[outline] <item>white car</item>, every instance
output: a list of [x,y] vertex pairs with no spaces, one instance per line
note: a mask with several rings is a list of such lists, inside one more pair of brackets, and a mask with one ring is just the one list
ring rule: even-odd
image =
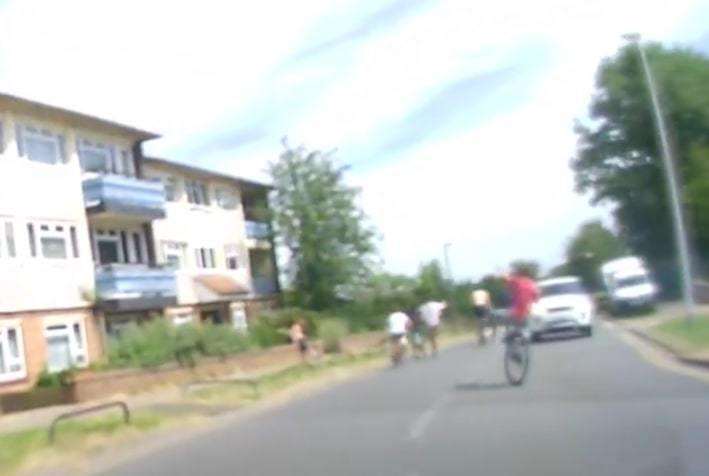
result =
[[575,331],[587,336],[592,336],[592,323],[594,315],[594,307],[592,298],[583,287],[579,278],[571,276],[543,280],[538,283],[541,297],[532,310],[530,325],[533,340],[539,339],[542,335],[556,332]]

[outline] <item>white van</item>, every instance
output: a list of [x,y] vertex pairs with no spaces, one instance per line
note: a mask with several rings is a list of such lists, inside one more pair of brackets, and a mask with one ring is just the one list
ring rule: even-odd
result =
[[620,258],[607,262],[600,267],[603,280],[610,302],[612,311],[619,312],[636,308],[652,307],[657,299],[658,289],[657,285],[653,282],[646,264],[641,258],[634,256]]

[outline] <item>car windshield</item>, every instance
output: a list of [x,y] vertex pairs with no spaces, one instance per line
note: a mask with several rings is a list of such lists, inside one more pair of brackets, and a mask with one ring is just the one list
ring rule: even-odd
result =
[[617,287],[626,287],[644,284],[648,283],[648,278],[644,275],[636,275],[638,276],[633,276],[617,280]]
[[579,282],[566,282],[562,283],[557,283],[545,285],[540,286],[540,290],[543,297],[558,295],[571,294],[581,294],[585,292],[583,288]]

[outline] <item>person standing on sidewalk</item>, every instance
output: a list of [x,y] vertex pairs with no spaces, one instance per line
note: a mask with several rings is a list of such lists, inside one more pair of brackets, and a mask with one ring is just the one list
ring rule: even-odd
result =
[[431,346],[431,353],[434,357],[438,352],[438,345],[437,340],[442,314],[447,307],[447,303],[442,301],[430,301],[423,304],[419,307],[419,313],[426,325],[427,329],[427,336]]

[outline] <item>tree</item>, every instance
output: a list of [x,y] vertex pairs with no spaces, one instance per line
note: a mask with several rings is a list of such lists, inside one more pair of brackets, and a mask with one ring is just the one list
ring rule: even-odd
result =
[[512,262],[510,266],[513,272],[526,275],[527,276],[534,279],[538,278],[540,270],[540,266],[538,262],[531,260],[518,259]]
[[[632,250],[651,259],[665,286],[676,285],[674,241],[664,173],[653,120],[651,101],[636,47],[627,45],[613,57],[603,61],[597,73],[597,93],[591,102],[590,121],[577,124],[576,131],[579,137],[578,153],[572,160],[572,167],[575,172],[577,191],[592,192],[592,203],[607,201],[615,204],[615,217]],[[684,203],[695,232],[696,251],[705,258],[709,257],[709,224],[705,214],[709,206],[709,195],[706,185],[709,174],[707,163],[709,140],[709,59],[688,49],[669,49],[656,44],[647,47],[647,55],[656,80],[669,129],[680,181],[684,187]]]
[[422,301],[426,301],[436,299],[446,299],[449,294],[449,287],[444,276],[440,263],[435,259],[421,266],[418,276],[418,285],[415,291],[416,296]]
[[566,262],[563,266],[563,274],[572,274],[580,277],[588,289],[595,290],[601,287],[599,267],[608,260],[627,254],[627,250],[622,240],[610,230],[605,227],[600,220],[594,220],[581,225],[574,236],[570,240],[566,249]]
[[337,300],[339,290],[363,280],[369,273],[370,262],[375,250],[373,241],[374,232],[366,223],[366,218],[355,202],[359,191],[343,183],[346,168],[336,164],[332,152],[308,151],[302,147],[291,149],[284,140],[285,150],[269,168],[274,187],[272,198],[276,238],[291,254],[288,269],[293,280],[296,303],[307,308],[321,310],[332,306]]

